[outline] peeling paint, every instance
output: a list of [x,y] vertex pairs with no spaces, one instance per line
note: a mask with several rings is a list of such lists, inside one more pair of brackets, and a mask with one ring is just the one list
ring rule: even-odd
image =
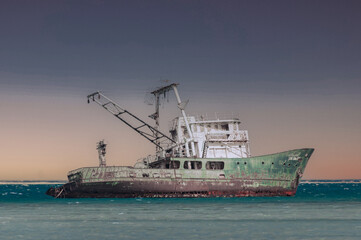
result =
[[[313,149],[299,149],[280,153],[255,157],[245,158],[227,158],[211,159],[211,161],[224,161],[224,169],[220,170],[213,170],[205,169],[206,163],[209,159],[197,159],[197,161],[202,161],[202,169],[182,169],[184,161],[193,160],[188,158],[175,158],[173,159],[181,162],[179,169],[140,169],[129,167],[116,166],[110,167],[90,167],[80,168],[69,172],[68,175],[69,182],[58,188],[50,188],[46,194],[56,197],[67,197],[71,198],[82,197],[118,197],[122,198],[131,197],[232,197],[255,196],[293,196],[296,192],[298,185]],[[290,156],[292,157],[297,156],[297,164],[282,164],[289,161]],[[239,163],[247,162],[247,164],[236,164]]]

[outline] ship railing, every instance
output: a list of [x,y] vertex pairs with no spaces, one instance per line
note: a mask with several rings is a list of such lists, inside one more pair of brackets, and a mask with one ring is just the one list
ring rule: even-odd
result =
[[248,141],[248,135],[244,132],[240,132],[242,133],[228,134],[219,134],[215,133],[207,134],[206,136],[206,140],[209,141],[229,140],[236,141]]
[[82,171],[80,170],[84,168],[78,168],[73,170],[72,170],[68,172],[68,175],[72,175],[78,173],[76,172]]
[[[232,121],[232,120],[236,121],[240,121],[240,114],[232,113],[218,113],[216,112],[212,114],[204,113],[206,114],[187,114],[188,116],[189,123],[192,124],[195,119],[196,122],[203,121]],[[179,117],[177,117],[172,120],[168,122],[168,128],[171,130],[175,130],[177,126]]]
[[195,116],[196,121],[214,121],[231,120],[235,120],[239,121],[240,117],[240,114],[236,113],[221,113],[215,112],[212,114],[207,114],[209,113],[201,114],[194,114],[189,116]]
[[146,157],[140,158],[135,162],[138,163],[144,163],[142,164],[148,165],[153,162],[157,161],[157,156],[153,155],[149,155]]

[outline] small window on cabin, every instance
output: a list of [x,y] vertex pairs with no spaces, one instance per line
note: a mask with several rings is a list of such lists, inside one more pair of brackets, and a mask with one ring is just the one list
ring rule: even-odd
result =
[[166,163],[166,168],[169,169],[179,169],[180,167],[180,161],[173,160]]
[[211,125],[209,123],[207,126],[207,130],[210,131],[211,129]]
[[229,130],[229,128],[228,124],[221,124],[221,129],[227,131]]
[[200,126],[200,131],[203,132],[204,132],[204,125],[202,123]]
[[185,161],[184,164],[184,169],[202,169],[202,162],[200,161]]
[[215,130],[218,130],[218,124],[215,124]]
[[183,135],[187,135],[188,133],[187,128],[184,127],[183,130]]
[[206,164],[206,169],[209,170],[220,170],[224,169],[224,162],[218,161],[208,161]]

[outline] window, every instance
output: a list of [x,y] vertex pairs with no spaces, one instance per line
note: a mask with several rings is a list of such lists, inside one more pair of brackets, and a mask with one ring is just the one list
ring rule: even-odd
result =
[[166,168],[169,169],[179,169],[180,167],[180,161],[172,160],[166,163]]
[[184,169],[201,169],[202,167],[202,162],[200,161],[185,161],[184,164]]
[[208,161],[206,164],[206,169],[211,170],[220,170],[224,169],[224,162],[218,161]]
[[183,135],[185,136],[189,133],[188,132],[186,127],[182,127],[183,131]]
[[228,124],[222,124],[221,127],[222,130],[228,131],[229,129],[229,128]]

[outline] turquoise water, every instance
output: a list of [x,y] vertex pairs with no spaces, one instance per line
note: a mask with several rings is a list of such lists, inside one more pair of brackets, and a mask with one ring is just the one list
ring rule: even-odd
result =
[[361,239],[361,181],[332,182],[324,181],[301,183],[295,197],[251,198],[175,199],[54,199],[44,194],[49,187],[55,185],[45,184],[14,184],[4,183],[0,185],[0,239],[114,239]]

